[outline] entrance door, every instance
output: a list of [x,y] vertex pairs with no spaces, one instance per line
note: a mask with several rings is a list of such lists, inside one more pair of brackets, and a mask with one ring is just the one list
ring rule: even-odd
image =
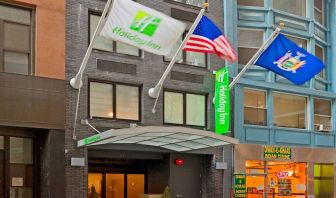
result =
[[102,173],[89,173],[88,178],[88,198],[138,198],[145,193],[145,174],[136,174]]

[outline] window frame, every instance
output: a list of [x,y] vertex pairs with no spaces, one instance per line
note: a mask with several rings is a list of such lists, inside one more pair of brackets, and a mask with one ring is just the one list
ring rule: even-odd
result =
[[[326,22],[325,17],[326,19],[325,12],[325,2],[324,0],[320,0],[322,1],[322,10],[321,10],[315,6],[315,0],[314,3],[313,7],[314,13],[314,21],[324,27],[326,27]],[[320,22],[316,20],[315,11],[319,12],[320,14],[321,12],[322,19],[322,23],[320,23]]]
[[310,39],[305,38],[298,36],[286,33],[283,34],[287,37],[290,37],[303,40],[306,41],[306,45],[305,47],[301,46],[294,41],[289,38],[288,39],[293,42],[300,47],[304,49],[309,52],[308,49],[310,43]]
[[257,6],[245,5],[239,4],[238,0],[237,1],[237,6],[251,7],[253,7],[264,8],[265,6],[265,1],[263,0],[261,0],[263,5],[264,6]]
[[[89,79],[88,82],[88,107],[88,118],[91,119],[113,120],[122,121],[137,122],[141,122],[142,116],[141,111],[142,113],[142,89],[143,85],[141,84],[132,84],[119,82],[115,82],[103,80],[93,79]],[[138,88],[138,100],[139,102],[138,107],[139,105],[138,111],[139,119],[137,120],[127,119],[123,119],[117,118],[116,105],[117,101],[116,100],[116,89],[117,85],[121,85],[134,87]],[[91,116],[90,107],[91,107],[90,94],[91,86],[91,82],[98,83],[107,84],[112,86],[113,87],[112,94],[112,110],[113,114],[112,118],[107,117]]]
[[[208,114],[207,110],[208,106],[208,93],[190,92],[178,90],[170,89],[163,89],[163,115],[162,117],[164,126],[165,125],[184,126],[192,127],[194,128],[198,128],[202,129],[207,127],[207,123],[208,119],[207,120]],[[182,98],[183,106],[183,124],[171,123],[165,122],[165,110],[164,106],[165,102],[165,95],[164,97],[165,92],[170,92],[175,93],[182,94],[183,100]],[[204,126],[196,125],[190,125],[186,124],[187,120],[187,102],[186,95],[189,94],[204,96],[205,98],[205,113]]]
[[[314,107],[312,112],[313,114],[314,121],[313,126],[314,126],[312,130],[313,130],[314,132],[325,133],[331,134],[334,128],[333,125],[333,121],[332,117],[333,119],[332,104],[332,100],[323,98],[313,97],[313,101]],[[322,114],[315,114],[315,100],[322,100],[330,102],[330,116]],[[315,118],[315,116],[328,117],[330,117],[330,131],[321,131],[315,129],[317,128],[314,128],[318,125],[322,125],[321,124],[317,124]]]
[[[321,72],[317,74],[316,74],[315,78],[323,80],[327,80],[327,73],[326,69],[327,71],[326,56],[326,51],[325,47],[322,46],[317,43],[315,43],[314,50],[314,54],[316,57],[316,46],[322,49],[323,56],[323,60],[321,61],[323,62],[325,66]],[[322,75],[322,76],[320,75],[321,73]]]
[[[131,57],[135,57],[142,58],[144,53],[143,52],[141,49],[138,49],[138,55],[135,55],[123,53],[118,53],[117,50],[117,41],[111,39],[112,43],[113,43],[112,47],[112,51],[105,50],[101,49],[98,49],[93,47],[92,49],[95,51],[101,52],[112,53],[120,55],[123,55]],[[96,16],[101,17],[102,13],[103,12],[90,10],[88,12],[88,35],[87,44],[89,47],[91,40],[91,31],[90,33],[91,27],[91,17],[92,15]]]
[[29,25],[22,23],[0,19],[0,27],[4,27],[5,23],[18,25],[22,26],[29,27],[30,31],[29,42],[29,49],[28,51],[20,50],[9,49],[5,49],[4,42],[1,41],[1,38],[4,38],[4,28],[1,29],[0,34],[0,72],[7,73],[11,73],[9,72],[5,72],[5,52],[24,54],[27,54],[28,58],[28,73],[26,74],[18,74],[21,75],[31,75],[31,76],[35,74],[35,10],[33,7],[25,6],[20,5],[13,3],[0,2],[0,6],[5,6],[10,7],[15,9],[24,10],[30,12],[30,23]]
[[303,0],[305,1],[305,12],[304,16],[299,15],[292,13],[282,10],[278,9],[274,7],[274,3],[273,2],[278,0],[272,0],[272,8],[276,10],[277,11],[284,12],[282,13],[287,13],[291,15],[295,15],[294,16],[307,18],[308,16],[307,17],[308,13],[308,5],[309,7],[308,2],[307,0]]
[[273,91],[272,96],[273,103],[275,104],[275,94],[279,94],[286,95],[302,97],[306,99],[306,103],[305,108],[306,109],[305,116],[305,128],[294,128],[283,126],[276,126],[275,123],[275,105],[273,105],[272,118],[272,126],[275,127],[288,129],[305,130],[309,130],[310,126],[309,125],[311,121],[311,119],[309,119],[310,113],[311,112],[309,108],[309,98],[308,96],[296,94],[283,92],[277,91]]
[[[237,54],[239,50],[239,48],[240,48],[256,49],[256,50],[260,49],[260,48],[263,44],[265,42],[265,38],[266,34],[265,29],[254,28],[244,27],[239,27],[238,25],[237,30]],[[240,46],[239,43],[239,30],[245,30],[249,31],[262,32],[262,41],[260,46],[258,47],[244,46]],[[238,66],[246,65],[246,63],[244,64],[240,64],[239,62],[239,58],[238,60]]]
[[[201,10],[202,6],[199,6],[191,4],[186,3],[186,0],[179,1],[175,0],[163,0],[171,3],[173,3],[180,4],[184,6],[191,6],[193,8],[200,8]],[[209,1],[210,0],[205,0],[205,3],[208,3]]]
[[[256,88],[244,87],[243,90],[243,97],[244,95],[243,102],[243,109],[245,113],[245,96],[244,92],[246,89],[250,90],[257,91],[265,93],[265,108],[262,109],[266,110],[266,114],[265,116],[266,120],[265,125],[254,124],[246,123],[245,122],[245,115],[244,113],[243,120],[243,124],[245,125],[262,126],[268,126],[268,120],[269,120],[268,116],[268,112],[269,108],[267,98],[268,98],[268,94],[267,90],[258,89]],[[263,108],[258,108],[250,106],[247,106],[248,108],[261,109]]]
[[[181,50],[182,56],[182,62],[180,63],[176,61],[175,64],[185,65],[186,66],[190,66],[195,68],[208,69],[209,65],[209,57],[208,53],[203,53],[205,58],[205,64],[204,68],[203,66],[198,66],[190,64],[187,63],[187,52],[183,50]],[[165,55],[164,57],[163,55],[163,62],[167,63],[171,61],[172,60],[167,60]],[[182,43],[184,39],[187,33],[188,32],[184,32],[182,35]],[[200,52],[193,52],[196,53],[202,53]]]

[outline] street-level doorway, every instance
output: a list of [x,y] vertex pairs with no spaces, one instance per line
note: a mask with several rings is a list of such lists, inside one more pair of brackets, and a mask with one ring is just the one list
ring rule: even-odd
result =
[[88,198],[138,198],[144,193],[145,189],[145,174],[124,174],[102,173],[88,173]]
[[145,167],[140,163],[142,162],[137,163],[120,160],[111,161],[107,163],[102,160],[92,160],[96,163],[89,165],[88,182],[88,198],[138,198],[145,194],[146,180],[146,174]]
[[33,142],[33,138],[15,137],[3,135],[0,135],[0,197],[9,198],[34,198],[34,161]]

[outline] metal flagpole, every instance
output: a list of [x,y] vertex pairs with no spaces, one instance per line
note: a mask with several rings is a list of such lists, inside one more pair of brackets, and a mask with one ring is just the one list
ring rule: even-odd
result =
[[97,26],[94,32],[93,37],[91,40],[78,72],[75,77],[70,80],[70,84],[74,89],[78,89],[77,100],[76,104],[75,117],[73,128],[73,132],[72,137],[73,140],[76,140],[76,128],[78,113],[80,94],[80,90],[82,86],[83,85],[82,80],[83,73],[86,67],[87,63],[92,51],[93,45],[100,32],[103,25],[105,24],[106,20],[106,15],[112,3],[112,0],[108,0],[106,4],[104,9]]
[[150,88],[148,92],[149,96],[155,99],[156,99],[152,110],[152,113],[155,113],[155,109],[160,93],[163,83],[170,72],[178,56],[179,51],[180,52],[187,42],[201,19],[205,10],[208,6],[208,3],[205,3],[203,9],[201,9],[197,17],[192,25],[183,41],[175,53],[167,68],[160,79],[156,86],[154,88]]
[[93,36],[91,40],[85,55],[82,62],[79,70],[75,77],[70,80],[70,85],[75,89],[80,89],[83,83],[82,82],[82,76],[87,64],[87,63],[92,51],[93,45],[99,34],[103,25],[105,24],[106,20],[106,15],[108,11],[111,4],[112,4],[112,0],[108,0],[108,1],[106,4],[102,14],[98,23],[97,27],[94,32]]
[[232,81],[229,86],[230,90],[232,89],[234,85],[235,85],[245,72],[248,68],[250,66],[254,64],[255,64],[256,60],[267,48],[270,45],[280,32],[281,30],[285,25],[282,21],[279,25],[271,35],[268,39],[259,49],[250,60],[243,68],[239,73]]

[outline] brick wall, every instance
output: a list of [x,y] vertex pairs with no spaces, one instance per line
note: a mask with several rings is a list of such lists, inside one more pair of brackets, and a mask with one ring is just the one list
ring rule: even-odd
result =
[[[159,98],[155,115],[151,111],[155,101],[147,95],[148,90],[156,84],[169,63],[164,62],[162,56],[150,54],[145,52],[143,58],[133,57],[116,53],[102,52],[94,50],[88,62],[87,67],[83,76],[83,86],[81,90],[77,124],[76,129],[77,140],[95,134],[92,130],[80,124],[80,120],[88,118],[88,78],[142,85],[141,120],[140,125],[163,125],[163,107],[162,92]],[[102,11],[104,7],[105,1],[95,0],[68,0],[66,7],[66,80],[68,81],[75,75],[78,70],[87,48],[88,44],[88,11],[93,10]],[[66,198],[82,198],[87,196],[87,175],[88,167],[70,167],[70,157],[84,157],[87,161],[87,152],[86,148],[77,148],[76,143],[72,138],[77,94],[77,90],[72,89],[67,83],[66,114],[66,135],[65,139],[66,159]],[[209,68],[205,69],[179,64],[174,65],[173,71],[203,76],[203,83],[195,83],[175,80],[171,80],[169,75],[164,84],[164,88],[204,93],[208,93],[208,130],[213,130],[213,107],[212,103],[213,93],[213,78],[212,71],[223,66],[223,62],[211,54],[209,62]],[[99,59],[136,65],[136,76],[128,74],[116,73],[105,70],[97,70],[96,60]],[[160,0],[151,1],[139,0],[138,2],[170,15],[171,8],[174,8],[193,13],[199,12],[192,8],[176,3]],[[209,197],[222,197],[222,171],[215,171],[212,163],[209,168],[208,185],[213,186],[208,188]],[[210,1],[210,7],[206,13],[221,29],[223,26],[223,5],[222,1]],[[99,128],[122,128],[129,127],[129,122],[122,121],[100,120],[89,120],[95,126]],[[221,152],[220,149],[217,153],[216,158],[220,158]],[[209,183],[215,182],[215,186]]]

